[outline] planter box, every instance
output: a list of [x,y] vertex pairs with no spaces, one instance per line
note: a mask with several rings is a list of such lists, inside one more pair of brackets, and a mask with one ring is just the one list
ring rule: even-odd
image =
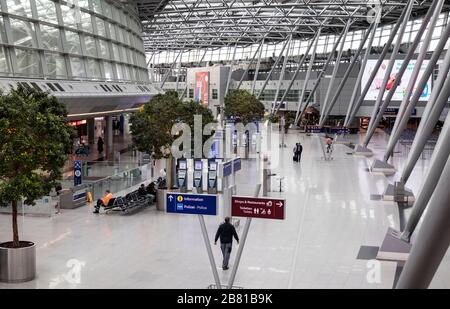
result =
[[0,244],[0,282],[16,283],[30,281],[34,279],[36,275],[36,247],[34,243],[22,241],[20,242],[26,246],[19,248],[9,248],[8,246],[11,242]]

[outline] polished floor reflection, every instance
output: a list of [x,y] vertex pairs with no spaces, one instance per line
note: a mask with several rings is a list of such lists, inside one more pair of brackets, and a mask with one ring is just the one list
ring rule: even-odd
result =
[[[381,194],[388,183],[395,178],[369,173],[367,169],[386,143],[386,137],[379,132],[370,146],[376,150],[374,158],[360,158],[349,155],[350,148],[336,144],[332,160],[325,162],[318,135],[309,135],[287,134],[287,148],[281,150],[280,164],[274,170],[273,190],[284,191],[269,193],[275,197],[287,198],[286,221],[277,221],[253,219],[235,283],[236,286],[248,288],[392,288],[399,269],[398,263],[372,260],[371,250],[380,245],[388,228],[397,228],[400,221],[396,204],[375,199],[371,195]],[[131,215],[93,215],[90,206],[73,210],[65,210],[54,218],[19,217],[22,239],[37,242],[38,276],[33,282],[19,284],[0,284],[0,288],[205,288],[214,282],[197,216],[169,215],[158,211],[153,207]],[[258,180],[257,161],[243,161],[243,170],[236,177],[238,194],[251,195]],[[450,260],[447,256],[431,287],[450,287]],[[421,160],[411,179],[410,186],[416,194],[428,165],[428,158]],[[0,241],[6,241],[10,232],[9,216],[0,215]],[[296,165],[292,160],[292,149],[297,141],[301,141],[304,147],[302,162]],[[211,241],[220,220],[220,216],[205,218]],[[222,283],[227,282],[231,272],[218,269]],[[212,246],[218,266],[221,258],[220,247]],[[394,159],[399,166],[406,159],[399,154]],[[241,219],[238,234],[242,233],[245,219]],[[233,249],[231,263],[237,250],[236,244]]]

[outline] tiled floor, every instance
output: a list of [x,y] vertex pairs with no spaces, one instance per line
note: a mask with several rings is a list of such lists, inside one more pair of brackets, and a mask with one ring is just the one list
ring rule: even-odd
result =
[[[396,263],[357,259],[361,246],[380,246],[388,227],[398,228],[398,211],[394,204],[369,199],[371,194],[380,194],[391,180],[381,175],[371,174],[365,170],[374,159],[358,158],[345,154],[350,151],[346,146],[336,145],[333,161],[323,161],[318,136],[291,134],[287,136],[288,147],[282,151],[282,159],[278,168],[273,172],[284,176],[284,192],[270,194],[287,198],[286,221],[253,220],[234,285],[247,288],[392,288],[397,267]],[[38,249],[38,277],[32,282],[20,284],[0,284],[0,288],[205,288],[214,282],[197,217],[193,216],[164,214],[153,207],[132,215],[93,215],[91,208],[85,207],[74,210],[67,210],[52,218],[20,217],[22,239],[36,241]],[[243,161],[243,169],[236,178],[238,194],[251,195],[257,180],[257,161]],[[450,287],[450,260],[447,256],[433,283],[432,287]],[[414,172],[410,187],[416,192],[428,163],[425,159]],[[298,139],[302,141],[304,148],[302,163],[293,165],[291,150]],[[0,241],[10,240],[9,216],[0,215]],[[205,218],[211,240],[220,220],[219,216]],[[218,270],[223,284],[227,283],[231,271]],[[377,135],[374,140],[376,145],[385,145],[385,137]],[[220,248],[213,246],[217,266],[220,262]],[[242,234],[243,219],[237,233]],[[232,255],[232,262],[237,249],[235,244]]]

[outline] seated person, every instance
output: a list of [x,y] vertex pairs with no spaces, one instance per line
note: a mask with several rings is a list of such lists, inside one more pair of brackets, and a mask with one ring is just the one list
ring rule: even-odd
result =
[[140,188],[139,186],[138,192],[139,196],[147,196],[148,194],[144,184],[141,184]]
[[156,196],[156,192],[157,194],[155,184],[154,182],[151,182],[147,187],[146,189],[147,193],[151,195]]
[[97,200],[97,204],[95,205],[95,209],[94,213],[98,214],[101,206],[106,207],[111,199],[113,198],[113,196],[109,190],[107,190],[106,189],[105,194],[102,199]]

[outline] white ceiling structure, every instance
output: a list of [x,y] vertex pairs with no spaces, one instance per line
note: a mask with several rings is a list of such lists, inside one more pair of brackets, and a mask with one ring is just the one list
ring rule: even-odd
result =
[[[147,52],[154,52],[172,50],[188,50],[206,48],[217,48],[234,45],[245,46],[258,43],[265,39],[265,42],[278,42],[286,40],[291,34],[294,39],[309,39],[322,27],[322,34],[329,34],[340,33],[347,23],[351,23],[351,30],[367,29],[378,7],[382,9],[382,15],[381,24],[388,24],[396,21],[407,4],[407,0],[228,0],[137,0],[136,2],[143,27],[143,34],[144,44]],[[425,14],[432,0],[414,0],[413,18],[417,18]],[[445,9],[448,10],[450,3],[446,3]]]

